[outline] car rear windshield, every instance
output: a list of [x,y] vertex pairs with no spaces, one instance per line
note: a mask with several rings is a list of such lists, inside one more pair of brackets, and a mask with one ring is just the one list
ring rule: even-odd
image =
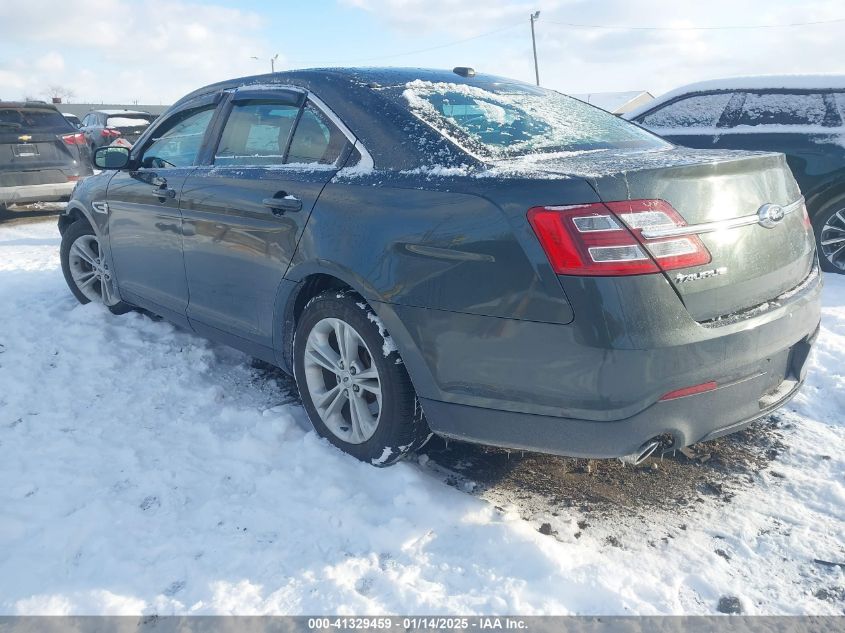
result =
[[124,115],[117,116],[109,116],[107,119],[106,126],[113,128],[136,128],[149,126],[153,117],[144,115]]
[[557,92],[515,84],[497,84],[482,87],[450,83],[438,83],[416,80],[394,90],[394,98],[399,97],[414,115],[469,151],[496,158],[503,158],[530,154],[611,149],[657,149],[669,146],[665,141],[609,113]]
[[0,107],[0,134],[10,134],[53,133],[58,134],[72,132],[76,129],[57,111],[47,108],[34,108],[26,107],[16,108]]

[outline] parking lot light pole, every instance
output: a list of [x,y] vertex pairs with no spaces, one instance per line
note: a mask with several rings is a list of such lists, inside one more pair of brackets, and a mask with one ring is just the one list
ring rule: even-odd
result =
[[[271,73],[275,73],[275,61],[278,59],[279,55],[277,52],[273,57],[270,58],[271,72]],[[261,59],[257,56],[251,56],[250,58],[254,60],[259,60]]]
[[535,72],[535,77],[537,86],[540,85],[538,65],[536,44],[534,23],[538,20],[540,15],[540,11],[535,11],[530,15],[530,19],[532,42],[534,62]]

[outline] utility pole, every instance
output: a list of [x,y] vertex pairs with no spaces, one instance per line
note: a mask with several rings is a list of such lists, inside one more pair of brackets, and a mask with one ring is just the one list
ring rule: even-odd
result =
[[[271,73],[275,73],[275,61],[278,59],[279,55],[277,52],[273,57],[270,58],[271,72]],[[256,56],[251,56],[250,58],[254,60],[259,60],[260,62],[260,58]]]
[[537,86],[540,85],[538,65],[536,44],[534,23],[539,19],[540,15],[540,11],[535,11],[530,15],[530,19],[532,42],[534,62],[535,72],[535,77]]

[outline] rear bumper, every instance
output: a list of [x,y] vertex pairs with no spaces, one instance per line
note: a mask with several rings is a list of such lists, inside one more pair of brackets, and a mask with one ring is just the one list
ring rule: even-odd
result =
[[806,359],[814,339],[814,334],[800,342],[790,350],[786,376],[772,389],[772,376],[764,373],[720,387],[714,391],[669,401],[657,402],[640,413],[623,420],[613,421],[598,421],[509,412],[423,399],[421,403],[433,431],[446,437],[482,444],[577,457],[608,458],[634,454],[649,440],[660,439],[665,449],[683,447],[738,431],[785,404],[795,396],[803,383]]
[[26,203],[44,201],[56,201],[69,198],[76,182],[72,181],[70,182],[41,184],[6,187],[0,187],[0,203],[7,204]]
[[[659,294],[666,290],[653,275],[615,285],[609,278],[594,281],[605,285],[594,304],[603,308],[566,325],[511,320],[377,303],[377,310],[400,349],[433,432],[444,436],[491,445],[584,457],[613,457],[631,454],[654,436],[670,435],[675,448],[736,431],[783,405],[797,392],[804,379],[804,365],[819,326],[821,278],[815,271],[794,293],[759,310],[711,324],[698,323]],[[720,385],[715,391],[662,402],[662,394],[711,381]]]

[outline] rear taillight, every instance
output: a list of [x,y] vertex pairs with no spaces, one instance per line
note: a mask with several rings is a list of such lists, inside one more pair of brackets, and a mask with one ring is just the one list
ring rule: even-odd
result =
[[73,134],[63,135],[62,139],[66,144],[71,145],[85,145],[85,139],[84,134],[80,133],[75,133]]
[[105,138],[116,138],[121,136],[121,132],[115,129],[111,128],[105,128],[101,130],[101,136]]
[[560,207],[535,207],[528,210],[528,219],[556,274],[608,276],[648,274],[706,264],[711,260],[710,254],[699,238],[694,235],[649,239],[643,236],[643,230],[686,226],[685,221],[669,204],[661,200],[635,200],[621,202],[599,203]]
[[802,211],[802,215],[803,225],[806,231],[812,231],[812,222],[807,210],[806,204],[801,204]]

